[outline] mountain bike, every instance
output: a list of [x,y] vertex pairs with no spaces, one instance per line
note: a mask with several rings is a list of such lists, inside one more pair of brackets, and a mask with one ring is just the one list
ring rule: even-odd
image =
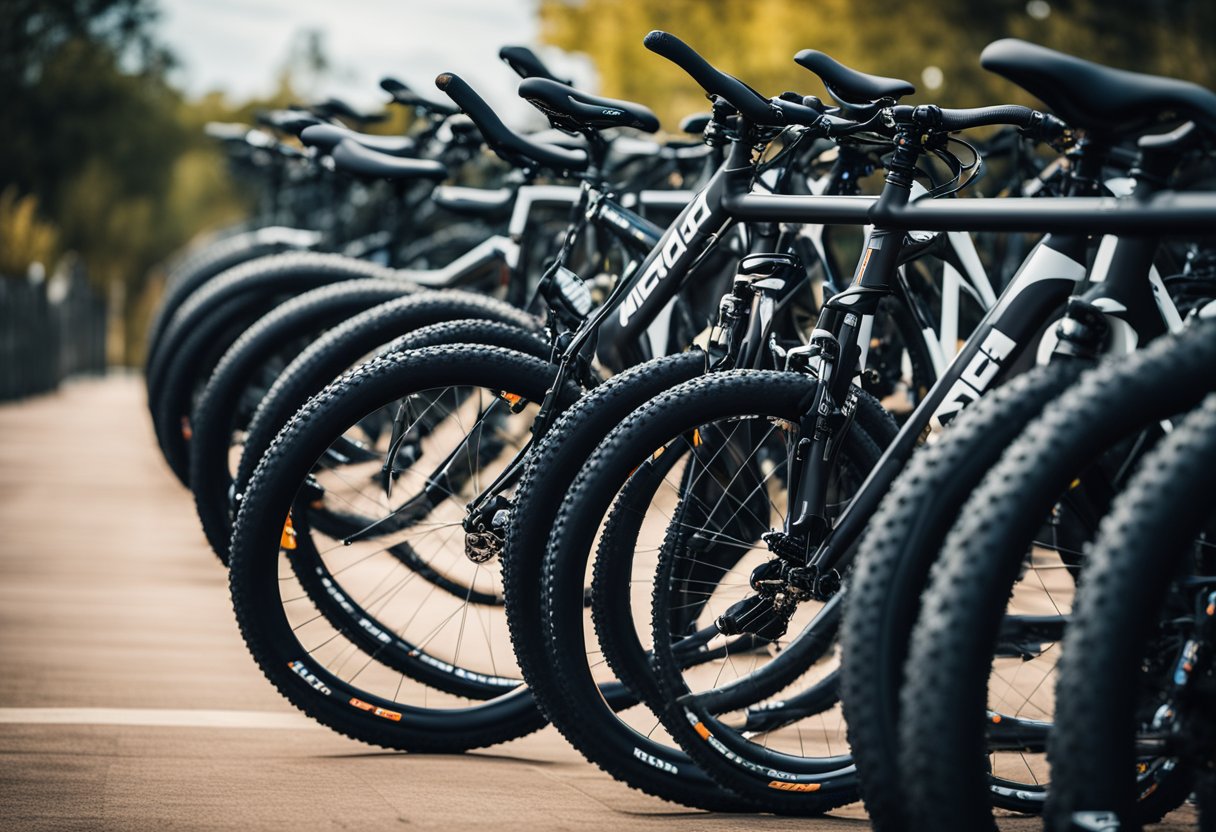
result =
[[[733,156],[638,264],[629,268],[598,311],[591,313],[579,281],[564,270],[564,260],[583,228],[602,222],[637,235],[620,206],[590,187],[560,255],[543,284],[554,347],[561,360],[555,364],[485,346],[435,348],[385,356],[355,370],[312,400],[273,443],[255,471],[240,505],[232,543],[231,578],[236,609],[251,650],[285,695],[328,723],[369,741],[414,747],[469,747],[477,730],[486,732],[477,742],[496,741],[508,730],[525,731],[542,724],[529,695],[521,690],[504,699],[488,698],[520,683],[510,656],[461,653],[458,634],[442,658],[422,648],[433,643],[425,632],[417,641],[387,635],[409,627],[388,624],[394,589],[379,593],[374,587],[415,586],[425,597],[403,607],[416,611],[444,600],[455,607],[443,620],[459,631],[492,637],[486,614],[502,607],[495,575],[484,566],[500,550],[504,502],[525,455],[518,452],[578,395],[574,381],[591,383],[589,358],[592,347],[606,367],[692,340],[672,302],[680,288],[707,263],[728,219],[712,200],[740,157],[751,167],[749,143],[731,142]],[[765,310],[752,324],[760,328],[747,362],[764,359],[773,319],[791,306],[789,296],[808,279],[788,258],[763,258],[737,282],[731,308]],[[588,117],[587,95],[531,79],[521,84],[521,95],[540,100],[552,119],[587,133],[591,145],[600,126],[638,117],[639,108],[626,102],[598,102]],[[397,714],[413,713],[396,697],[423,699],[422,711],[436,714],[421,731],[407,719],[387,730],[374,712],[310,705],[318,689],[278,670],[283,649],[338,698],[354,699]],[[520,143],[459,78],[441,75],[440,84],[476,121],[488,123],[487,137],[498,149],[536,160],[551,158],[549,150]],[[312,620],[329,633],[319,641],[350,651],[336,656],[307,654],[308,637],[287,636],[293,612],[284,606],[305,602],[320,613]],[[388,696],[357,688],[334,672],[357,653],[397,679]],[[396,580],[382,574],[366,581],[354,575],[358,551],[371,559],[383,553]],[[457,713],[425,705],[434,690],[484,703]],[[281,548],[300,593],[281,596],[274,570]],[[463,534],[464,546],[442,552],[444,563],[415,555],[427,545]],[[369,465],[380,458],[380,475],[346,474],[344,465]],[[282,517],[290,510],[290,523],[267,538],[265,517]],[[474,504],[467,508],[452,497],[471,485]],[[417,535],[418,545],[387,542],[401,532]],[[757,241],[782,233],[771,224],[753,233]],[[336,533],[350,544],[335,549],[323,541]],[[820,113],[797,104],[806,119],[819,119]],[[369,486],[382,493],[373,500],[358,493]],[[336,551],[355,563],[328,563]],[[500,724],[504,714],[514,714],[513,729]],[[459,657],[484,665],[460,667]],[[734,118],[722,111],[720,128]]]
[[[729,705],[736,711],[774,694],[830,650],[839,608],[839,574],[849,553],[849,537],[863,522],[877,486],[879,495],[930,421],[945,422],[971,401],[1020,355],[1038,348],[1040,329],[1050,320],[1048,313],[1063,305],[1085,268],[1053,247],[1067,248],[1059,235],[1043,241],[938,386],[931,391],[864,484],[860,484],[842,512],[840,503],[825,502],[819,493],[839,493],[831,480],[820,480],[822,491],[779,512],[787,531],[764,538],[761,550],[771,559],[741,580],[753,590],[734,607],[722,609],[718,624],[727,636],[743,640],[742,662],[755,657],[747,638],[773,640],[789,628],[789,617],[807,604],[823,604],[819,613],[768,666],[772,672],[759,672],[754,686],[749,674],[726,694],[713,689],[694,695],[676,686],[687,684],[681,675],[687,653],[706,635],[669,629],[686,619],[654,617],[655,664],[650,665],[635,637],[621,652],[632,655],[641,676],[656,666],[668,685],[663,726],[711,772],[737,790],[748,790],[767,806],[788,811],[819,811],[849,797],[850,761],[833,754],[803,760],[796,754],[772,754],[747,738],[766,738],[790,717],[818,716],[835,701],[833,676],[829,674],[801,695],[753,709],[742,722],[725,723],[714,716]],[[684,407],[674,391],[655,407],[651,418],[683,419],[687,431],[673,447],[654,433],[644,433],[642,415],[625,423],[635,425],[634,441],[608,439],[618,452],[610,465],[605,446],[585,464],[551,536],[541,595],[551,670],[551,690],[601,736],[612,719],[599,703],[587,664],[598,660],[581,643],[583,569],[599,523],[609,509],[622,483],[611,476],[627,477],[653,453],[667,466],[674,446],[686,455],[695,453],[697,438],[722,434],[723,428],[700,430],[698,407]],[[815,367],[800,428],[787,414],[767,413],[753,402],[738,417],[763,413],[771,425],[755,433],[767,443],[773,429],[796,434],[805,445],[787,456],[790,470],[803,460],[828,463],[841,446],[828,441],[848,421],[848,387],[827,399],[832,385],[853,378],[846,362],[858,353],[845,326],[856,328],[861,321],[847,319],[867,290],[882,287],[883,258],[892,258],[893,245],[883,247],[882,224],[891,223],[891,230],[920,227],[955,228],[1058,228],[1062,230],[1098,230],[1120,224],[1102,216],[1103,200],[1077,198],[1004,205],[980,204],[956,207],[950,200],[903,207],[908,189],[888,172],[888,192],[866,214],[880,221],[858,272],[859,292],[842,310],[840,330],[820,325],[823,341],[815,357],[846,366]],[[959,113],[892,109],[890,122],[905,118],[912,136],[942,136],[949,130],[1006,118],[1030,127],[1041,117],[1019,108],[987,108]],[[814,201],[798,198],[743,195],[732,198],[737,213],[754,217],[765,211],[789,219],[813,217]],[[708,90],[747,95],[717,76],[664,35],[654,35],[652,43],[676,56]],[[662,762],[630,779],[635,784],[684,771],[679,757],[659,756],[664,747],[636,734],[633,747],[644,749],[644,757]],[[621,546],[605,547],[602,538],[595,571],[629,576],[629,569],[604,558],[629,558],[634,548],[628,535]],[[688,397],[702,384],[729,399],[725,380],[708,378],[676,389]],[[1173,218],[1186,219],[1191,210],[1189,201],[1170,198],[1173,216],[1157,215],[1158,229]],[[617,583],[613,601],[604,604],[626,617],[628,590]],[[754,545],[756,536],[729,537],[717,549]],[[598,621],[596,630],[605,654],[611,652],[603,634],[616,631]],[[613,751],[620,760],[631,746],[627,738],[613,741]],[[786,475],[761,478],[764,483],[803,481],[788,470]],[[765,119],[764,107],[753,98],[743,100],[749,111]],[[1140,297],[1153,305],[1144,280],[1147,265],[1140,273]],[[668,595],[660,572],[654,605]],[[833,510],[831,516],[804,509],[825,504]],[[915,142],[896,145],[915,155]],[[1202,226],[1201,217],[1190,215],[1191,228]],[[713,549],[711,534],[698,551]],[[748,397],[740,394],[736,406],[747,407]],[[608,756],[607,743],[599,743],[600,755]],[[801,524],[803,537],[788,534]],[[736,496],[725,513],[743,501]],[[664,561],[673,569],[674,553]],[[899,242],[894,233],[884,238]],[[682,551],[673,542],[671,552]],[[618,516],[614,508],[609,524]]]

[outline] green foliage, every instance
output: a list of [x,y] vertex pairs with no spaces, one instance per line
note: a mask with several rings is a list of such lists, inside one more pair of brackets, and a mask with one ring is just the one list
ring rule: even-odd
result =
[[[671,63],[645,50],[640,41],[650,29],[663,29],[680,36],[715,64],[769,95],[788,90],[825,96],[817,79],[791,61],[799,49],[816,48],[859,70],[907,79],[917,85],[920,94],[909,101],[930,101],[947,106],[974,106],[1000,100],[1033,104],[1024,92],[979,68],[978,56],[986,44],[1001,37],[1016,36],[1118,67],[1185,78],[1216,87],[1216,56],[1209,44],[1216,27],[1216,4],[1209,0],[1051,0],[1043,20],[1030,16],[1026,0],[540,0],[542,38],[562,48],[589,54],[601,74],[603,93],[637,100],[654,108],[670,129],[683,116],[708,107],[694,81]],[[928,66],[941,70],[943,82],[939,89],[925,90],[922,75]]]
[[153,41],[149,29],[157,14],[153,0],[3,0],[0,4],[0,180],[0,271],[21,274],[36,259],[51,267],[54,254],[74,251],[81,257],[91,278],[126,306],[120,311],[127,324],[120,361],[137,361],[143,323],[135,313],[152,268],[205,228],[236,220],[247,212],[247,199],[230,183],[222,151],[201,133],[207,119],[232,120],[236,113],[217,96],[189,103],[165,79],[173,58]]

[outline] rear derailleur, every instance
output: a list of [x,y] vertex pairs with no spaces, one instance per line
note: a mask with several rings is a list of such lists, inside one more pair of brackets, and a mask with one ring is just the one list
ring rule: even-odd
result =
[[840,590],[840,575],[834,570],[823,572],[802,564],[806,547],[783,532],[773,531],[764,535],[763,539],[778,557],[758,566],[750,575],[749,584],[756,594],[733,604],[715,623],[719,631],[728,636],[747,634],[773,642],[786,633],[791,619],[799,604],[809,600],[826,600]]

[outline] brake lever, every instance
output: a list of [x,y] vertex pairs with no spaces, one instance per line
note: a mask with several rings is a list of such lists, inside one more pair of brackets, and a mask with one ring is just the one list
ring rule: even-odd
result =
[[1036,111],[1034,123],[1025,128],[1017,128],[1020,134],[1037,142],[1046,144],[1056,150],[1061,152],[1075,145],[1076,137],[1071,127],[1061,119],[1048,113]]

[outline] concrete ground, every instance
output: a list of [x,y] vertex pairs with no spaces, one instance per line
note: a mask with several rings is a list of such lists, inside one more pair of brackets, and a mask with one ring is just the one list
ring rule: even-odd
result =
[[[224,571],[204,543],[189,494],[174,480],[155,449],[140,382],[132,376],[70,383],[60,393],[0,408],[0,830],[330,829],[469,828],[483,823],[498,832],[509,830],[729,830],[856,830],[868,828],[859,806],[848,807],[828,818],[809,821],[757,816],[717,816],[683,809],[631,791],[580,759],[552,729],[490,750],[461,756],[415,756],[383,752],[333,734],[300,715],[275,693],[250,660],[238,635],[229,604]],[[1184,807],[1159,829],[1193,827],[1194,812]],[[1038,829],[1034,819],[1008,818],[1005,829]]]

